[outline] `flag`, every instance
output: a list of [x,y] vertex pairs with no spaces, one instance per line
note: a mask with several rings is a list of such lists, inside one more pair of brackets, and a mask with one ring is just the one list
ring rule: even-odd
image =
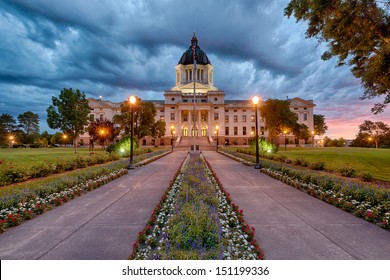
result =
[[194,63],[195,63],[196,59],[197,59],[196,56],[196,50],[197,42],[197,38],[195,34],[195,31],[193,37],[191,41],[192,41],[192,51]]

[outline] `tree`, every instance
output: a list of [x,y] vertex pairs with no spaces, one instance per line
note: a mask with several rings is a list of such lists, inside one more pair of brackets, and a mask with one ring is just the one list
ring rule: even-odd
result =
[[51,145],[51,141],[52,135],[50,134],[46,131],[44,131],[40,136],[40,137],[39,141],[41,145],[45,147],[49,145]]
[[290,102],[286,100],[269,99],[261,104],[260,109],[260,113],[263,118],[265,118],[265,126],[269,132],[268,140],[273,142],[276,137],[284,130],[288,128],[289,130],[293,130],[293,128],[297,127],[297,122],[298,118],[296,114],[291,111],[289,107],[290,106]]
[[309,139],[310,135],[309,130],[307,126],[308,125],[302,124],[297,123],[294,127],[293,129],[293,133],[297,139],[304,139],[306,142]]
[[346,140],[343,138],[342,137],[338,139],[332,139],[328,137],[324,137],[324,146],[327,147],[344,147],[346,144]]
[[155,126],[155,122],[156,124],[155,118],[157,111],[153,103],[151,102],[141,102],[135,112],[135,125],[134,132],[135,136],[139,139],[144,137],[147,136],[152,136],[153,134],[153,129]]
[[5,114],[0,115],[0,143],[6,143],[9,141],[8,137],[12,136],[9,134],[13,133],[16,128],[16,120],[14,119],[12,115],[3,113]]
[[118,134],[116,130],[113,122],[107,119],[101,120],[102,119],[97,119],[89,124],[87,131],[94,141],[99,141],[104,147],[104,143],[108,140],[109,142],[113,141]]
[[[135,104],[133,109],[134,117],[134,135],[139,139],[148,136],[157,137],[165,135],[165,122],[159,120],[156,123],[155,118],[157,111],[153,103],[151,102],[144,102],[137,98],[136,104]],[[118,130],[123,131],[125,135],[129,135],[130,131],[131,113],[129,102],[125,101],[121,106],[121,113],[114,116],[113,118],[113,122],[118,125]]]
[[24,132],[28,135],[30,135],[34,133],[39,133],[39,115],[34,113],[30,111],[28,111],[24,113],[19,115],[18,117],[19,127],[23,129]]
[[39,137],[39,115],[34,113],[30,111],[28,111],[18,115],[18,127],[22,129],[21,137],[20,137],[22,142],[26,144],[30,144],[34,143],[35,139]]
[[326,132],[328,128],[328,127],[325,122],[325,116],[323,115],[315,114],[313,115],[314,119],[314,130],[316,135],[324,135]]
[[155,122],[151,129],[151,136],[155,138],[158,137],[163,137],[165,135],[166,129],[166,125],[165,121],[161,120],[157,120],[159,121]]
[[75,153],[77,153],[77,140],[78,136],[84,132],[85,128],[88,124],[88,116],[90,113],[90,108],[87,100],[84,93],[77,89],[75,91],[71,89],[64,89],[60,92],[59,98],[53,96],[52,101],[53,105],[49,106],[47,110],[48,117],[47,122],[50,128],[55,129],[61,129],[63,132],[71,135],[73,139],[73,144],[75,149]]
[[[362,99],[384,96],[384,101],[375,105],[371,112],[376,114],[382,112],[390,101],[390,19],[389,10],[385,10],[380,7],[375,0],[331,0],[327,1],[307,0],[291,0],[285,9],[285,13],[289,18],[292,14],[299,21],[308,21],[308,28],[306,32],[307,37],[314,37],[320,42],[328,42],[328,49],[322,56],[322,60],[328,60],[334,56],[338,57],[337,67],[348,63],[352,68],[351,70],[354,76],[360,79],[365,91]],[[389,1],[387,1],[387,7],[389,7]]]
[[373,122],[369,120],[365,120],[364,123],[359,126],[359,134],[366,134],[368,135],[368,139],[369,141],[373,141],[375,143],[375,147],[378,148],[380,143],[382,142],[387,134],[390,133],[390,126],[384,123],[379,121],[375,122]]

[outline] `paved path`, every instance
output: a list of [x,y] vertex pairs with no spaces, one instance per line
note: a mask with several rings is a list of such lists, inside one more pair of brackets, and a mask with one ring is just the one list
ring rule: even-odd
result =
[[132,170],[126,175],[99,188],[18,226],[10,229],[0,235],[0,259],[106,259],[126,259],[132,251],[132,245],[137,237],[137,233],[143,229],[155,206],[168,186],[178,168],[185,157],[186,152],[176,152],[145,166]]
[[248,223],[256,228],[256,238],[264,250],[267,259],[289,260],[312,259],[390,259],[390,232],[376,226],[291,187],[260,172],[252,167],[248,167],[215,152],[204,152],[205,157],[209,161],[225,188],[231,195],[232,199],[244,212],[244,217]]

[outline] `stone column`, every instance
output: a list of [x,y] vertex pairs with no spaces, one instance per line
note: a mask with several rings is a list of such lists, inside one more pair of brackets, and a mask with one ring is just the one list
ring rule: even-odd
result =
[[176,134],[177,136],[181,136],[182,134],[181,123],[182,115],[182,111],[179,107],[178,113],[179,111],[178,121],[178,125]]
[[213,128],[211,126],[211,105],[208,111],[207,110],[208,126],[208,136],[212,136],[213,134]]
[[199,121],[198,122],[198,134],[197,136],[201,135],[199,136],[201,136],[202,123],[201,116],[201,111],[199,108],[198,117]]

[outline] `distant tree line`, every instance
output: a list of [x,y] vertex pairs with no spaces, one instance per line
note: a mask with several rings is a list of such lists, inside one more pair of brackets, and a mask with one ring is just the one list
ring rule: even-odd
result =
[[39,115],[29,111],[23,113],[18,115],[16,119],[10,114],[3,113],[0,117],[0,145],[3,146],[11,145],[14,143],[15,145],[22,144],[30,144],[39,143],[42,135],[39,132]]
[[390,126],[384,122],[378,121],[374,122],[369,120],[365,120],[364,123],[359,126],[359,131],[356,137],[352,142],[351,146],[358,147],[365,147],[386,148],[390,148]]

